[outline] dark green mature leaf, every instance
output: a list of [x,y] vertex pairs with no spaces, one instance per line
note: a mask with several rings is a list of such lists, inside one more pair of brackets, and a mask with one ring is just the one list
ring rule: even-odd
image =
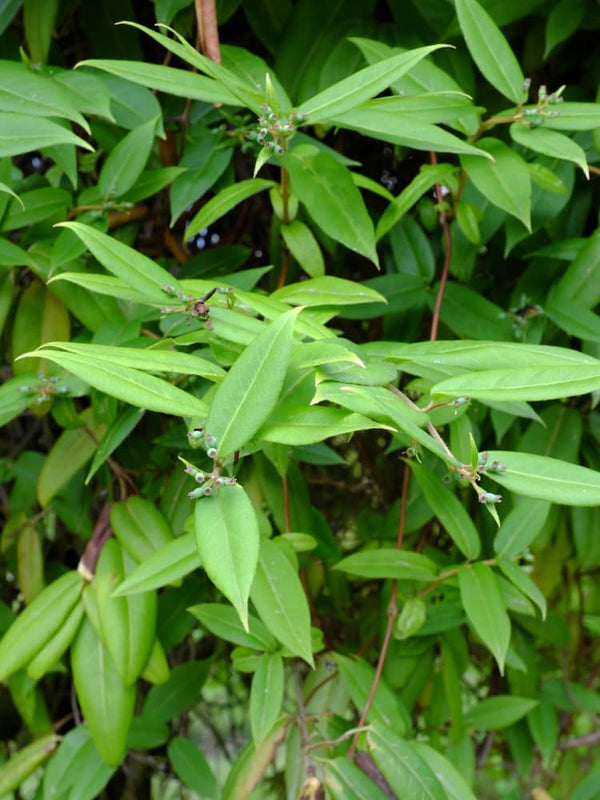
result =
[[244,629],[248,632],[248,617],[247,602],[257,566],[259,551],[259,536],[258,525],[252,503],[241,486],[221,486],[217,493],[198,501],[195,508],[195,532],[196,542],[202,565],[212,582],[230,601],[238,613]]
[[475,186],[490,202],[518,219],[531,231],[531,181],[527,166],[523,158],[501,141],[487,136],[478,142],[478,146],[494,158],[492,162],[469,155],[461,155],[461,162],[469,178]]
[[207,422],[207,430],[217,441],[216,447],[220,457],[226,457],[241,449],[267,419],[275,405],[281,391],[290,356],[294,326],[300,309],[294,309],[283,314],[256,337],[236,361],[214,394]]
[[313,662],[310,628],[310,613],[302,585],[296,571],[282,550],[274,541],[262,538],[260,545],[260,553],[259,562],[251,592],[251,599],[266,627],[286,648],[312,666]]
[[501,94],[517,103],[523,101],[523,92],[524,76],[517,60],[507,41],[492,19],[476,0],[455,0],[459,23],[468,48],[479,69],[486,78]]
[[363,255],[377,265],[378,261],[375,245],[373,225],[360,194],[348,170],[330,155],[314,146],[301,144],[281,157],[283,165],[290,174],[292,189],[317,225],[327,234],[350,249]]
[[463,606],[469,620],[477,634],[492,653],[502,674],[503,672],[511,634],[511,625],[497,579],[491,567],[480,562],[459,569],[458,574],[459,585]]

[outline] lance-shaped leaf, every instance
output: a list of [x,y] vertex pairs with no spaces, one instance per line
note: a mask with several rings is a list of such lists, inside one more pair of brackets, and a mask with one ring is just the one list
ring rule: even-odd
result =
[[132,570],[134,561],[114,538],[108,540],[103,547],[98,561],[93,585],[97,594],[99,622],[103,641],[125,686],[131,686],[141,673],[150,655],[155,637],[157,606],[157,594],[151,591],[128,596],[112,597],[113,591],[123,580],[127,572]]
[[280,157],[283,165],[289,172],[293,190],[313,220],[324,232],[350,249],[363,255],[377,265],[378,261],[375,246],[373,225],[360,193],[347,169],[328,153],[320,150],[312,145],[302,144]]
[[511,369],[494,369],[471,373],[441,381],[432,388],[432,397],[441,398],[464,396],[490,401],[549,400],[588,393],[600,389],[600,365],[569,365],[522,367]]
[[191,220],[186,228],[185,239],[189,240],[203,229],[211,225],[246,199],[275,185],[273,181],[264,179],[255,178],[235,183],[221,190],[217,195],[207,202]]
[[482,74],[501,94],[517,103],[523,101],[523,92],[524,76],[517,60],[506,39],[489,15],[476,0],[456,0],[456,7],[460,27],[472,57]]
[[[101,391],[135,406],[173,415],[200,417],[205,416],[208,408],[203,401],[159,378],[131,368],[110,363],[109,361],[95,362],[84,355],[67,352],[43,349],[43,357],[58,364]],[[39,350],[32,353],[23,354],[20,358],[40,355]]]
[[520,220],[531,231],[531,180],[525,160],[500,140],[488,136],[478,142],[479,146],[494,158],[493,162],[470,155],[461,155],[461,162],[469,178],[480,192],[493,204]]
[[95,257],[109,272],[121,279],[130,287],[159,305],[168,305],[170,296],[163,288],[168,286],[174,290],[181,289],[176,279],[167,271],[146,256],[114,238],[92,227],[76,222],[60,222],[59,226],[69,228],[80,238]]
[[491,567],[480,562],[459,569],[458,575],[461,598],[463,606],[469,620],[478,636],[493,654],[502,674],[510,640],[511,626],[498,581]]
[[298,114],[306,114],[310,123],[328,120],[353,108],[380,93],[407,72],[429,53],[447,45],[431,45],[392,56],[377,63],[364,68],[356,73],[338,82],[303,103],[298,109]]
[[215,495],[203,498],[197,502],[195,510],[195,533],[197,549],[204,569],[213,583],[230,601],[236,610],[244,627],[248,632],[248,598],[257,567],[259,550],[259,530],[255,512],[250,500],[240,485],[221,487]]
[[263,538],[260,543],[260,558],[251,593],[251,599],[265,625],[270,631],[286,648],[306,661],[313,667],[310,625],[310,613],[302,585],[296,571],[283,551],[273,541]]
[[549,457],[524,453],[505,451],[489,451],[490,462],[496,460],[507,468],[503,471],[488,471],[489,477],[508,489],[516,493],[560,504],[579,506],[592,506],[600,504],[600,473],[585,467]]
[[413,473],[422,490],[427,502],[451,538],[466,558],[472,560],[477,559],[481,548],[479,536],[477,530],[465,508],[454,494],[437,478],[429,470],[413,460],[410,464]]
[[92,739],[102,759],[110,766],[118,766],[125,755],[127,748],[127,738],[134,711],[136,693],[135,684],[125,688],[111,658],[90,622],[86,618],[71,648],[71,663],[78,700],[89,728]]
[[513,123],[510,127],[510,134],[514,141],[535,151],[556,158],[571,161],[580,166],[585,175],[589,178],[589,171],[585,152],[581,146],[567,136],[545,128],[541,126],[529,127],[523,124]]
[[252,680],[249,712],[252,735],[255,742],[261,742],[268,734],[275,724],[280,714],[284,691],[284,670],[282,657],[277,653],[264,653],[260,658],[259,663]]
[[214,394],[206,427],[208,433],[215,437],[219,457],[227,457],[242,448],[268,418],[276,403],[281,390],[290,357],[294,326],[299,309],[293,309],[283,314],[256,337],[235,362]]

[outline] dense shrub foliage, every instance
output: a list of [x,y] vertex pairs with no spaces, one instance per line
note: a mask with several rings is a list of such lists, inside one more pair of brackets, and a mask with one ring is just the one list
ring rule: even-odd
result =
[[344,0],[218,0],[181,0],[91,2],[7,0],[0,8],[0,321],[3,361],[0,397],[2,495],[0,642],[1,797],[78,800],[121,798],[487,800],[591,800],[600,796],[599,726],[600,416],[600,243],[597,176],[600,172],[599,5],[591,0]]

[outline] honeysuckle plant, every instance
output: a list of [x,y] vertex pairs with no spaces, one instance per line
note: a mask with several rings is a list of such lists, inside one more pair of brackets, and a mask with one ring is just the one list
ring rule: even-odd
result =
[[[600,106],[594,101],[600,68],[580,63],[598,20],[593,2],[485,2],[365,4],[161,2],[114,29],[81,8],[24,0],[0,10],[7,59],[0,63],[0,318],[4,356],[0,416],[8,436],[1,452],[3,592],[0,619],[0,674],[7,706],[0,794],[25,798],[168,797],[483,800],[489,797],[589,800],[599,793],[597,670],[600,468],[597,403],[600,379],[598,191]],[[74,62],[67,43],[69,24],[90,38]]]

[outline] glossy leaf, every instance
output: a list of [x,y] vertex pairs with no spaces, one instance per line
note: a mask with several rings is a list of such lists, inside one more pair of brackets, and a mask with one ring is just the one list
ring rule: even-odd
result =
[[335,84],[304,102],[298,109],[298,114],[307,114],[309,123],[313,123],[331,119],[359,105],[370,98],[380,93],[430,53],[445,45],[431,45],[396,55],[365,68]]
[[204,205],[200,211],[193,217],[186,228],[186,240],[190,239],[202,230],[207,228],[246,199],[273,186],[274,181],[255,178],[238,182],[222,190]]
[[256,743],[263,741],[273,728],[280,714],[284,692],[284,670],[282,657],[276,653],[263,653],[253,677],[251,686],[250,697],[249,715],[253,739]]
[[281,391],[290,356],[294,326],[299,310],[291,310],[281,316],[256,337],[236,361],[214,394],[206,426],[207,430],[217,441],[216,447],[220,457],[226,457],[238,450],[252,437],[269,416]]
[[465,724],[483,730],[497,730],[510,726],[527,714],[538,705],[538,700],[510,695],[498,695],[482,700],[465,712],[464,720]]
[[346,557],[336,564],[334,568],[341,571],[364,578],[372,578],[406,580],[413,580],[421,582],[431,582],[435,580],[437,573],[436,565],[427,557],[419,553],[388,548],[379,548],[364,550]]
[[520,103],[523,99],[524,76],[516,58],[507,41],[490,16],[476,0],[455,0],[459,23],[468,48],[477,66],[486,79],[503,95],[516,103]]
[[511,626],[497,579],[491,567],[481,563],[477,563],[459,569],[458,578],[462,603],[467,616],[475,631],[494,656],[501,673],[503,672],[511,634]]
[[245,630],[248,630],[248,598],[258,563],[259,545],[258,524],[252,503],[240,485],[220,487],[216,494],[203,498],[195,504],[195,531],[196,543],[203,567],[210,579],[234,606]]
[[523,223],[527,229],[531,232],[531,181],[525,160],[500,140],[488,136],[478,141],[478,146],[494,158],[493,162],[466,154],[461,157],[461,162],[469,178],[475,186],[490,202],[513,216]]
[[292,189],[316,224],[328,235],[345,246],[369,259],[377,266],[378,260],[375,248],[373,225],[359,191],[355,185],[348,170],[340,164],[330,155],[311,145],[302,144],[280,157],[284,166],[289,171]]
[[77,697],[95,745],[102,759],[110,766],[119,766],[127,750],[127,735],[134,711],[136,693],[134,684],[125,688],[111,658],[89,620],[85,620],[71,648],[71,664]]
[[251,592],[251,599],[261,619],[272,634],[292,653],[304,659],[308,664],[313,665],[310,628],[310,613],[302,585],[296,571],[282,550],[271,540],[261,538],[259,562]]
[[199,568],[201,564],[196,545],[195,537],[191,532],[173,540],[148,557],[126,577],[113,594],[114,597],[123,596],[152,590],[174,582]]
[[478,533],[468,513],[453,492],[444,486],[440,479],[435,477],[424,466],[412,460],[410,467],[429,505],[441,524],[465,557],[469,560],[474,560],[479,556],[481,545]]
[[0,641],[0,680],[4,680],[34,658],[61,628],[79,599],[83,586],[83,578],[74,570],[66,573],[50,584],[21,612]]

